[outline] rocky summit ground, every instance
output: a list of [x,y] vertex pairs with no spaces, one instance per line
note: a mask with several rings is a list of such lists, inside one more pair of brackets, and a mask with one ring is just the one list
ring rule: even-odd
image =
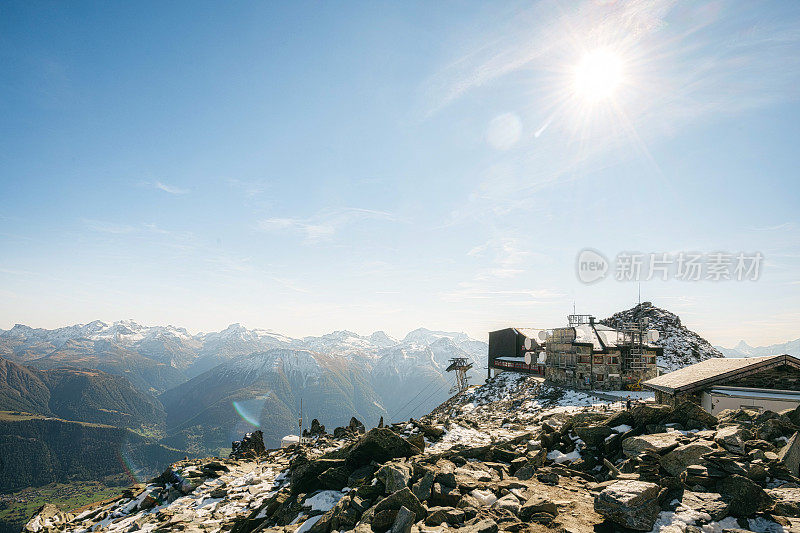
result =
[[717,419],[691,403],[676,408],[642,403],[629,410],[578,392],[554,388],[537,379],[504,373],[482,386],[460,394],[421,419],[365,430],[358,420],[328,436],[317,423],[308,444],[264,451],[258,431],[234,446],[231,459],[181,460],[151,482],[114,500],[77,513],[67,513],[47,505],[25,526],[25,531],[198,531],[328,533],[335,531],[390,532],[462,531],[487,533],[499,531],[554,531],[767,532],[800,531],[800,482],[798,478],[800,410],[783,413],[726,410]]

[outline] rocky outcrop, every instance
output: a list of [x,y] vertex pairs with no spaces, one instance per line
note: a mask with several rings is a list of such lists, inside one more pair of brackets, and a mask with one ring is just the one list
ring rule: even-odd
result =
[[247,433],[241,441],[233,441],[230,457],[234,459],[239,459],[256,458],[265,454],[265,448],[263,440],[263,433],[259,430],[251,433]]
[[650,302],[643,302],[630,309],[616,313],[610,317],[599,321],[603,324],[613,327],[620,327],[622,323],[631,322],[644,318],[649,319],[649,328],[659,331],[660,335],[656,344],[663,347],[663,356],[659,358],[658,366],[670,371],[711,358],[724,357],[716,348],[696,333],[685,327],[678,316],[664,309],[658,308]]
[[36,514],[24,525],[22,531],[25,533],[48,533],[62,530],[66,526],[68,522],[74,518],[74,515],[62,511],[56,506],[52,504],[45,504],[37,510]]

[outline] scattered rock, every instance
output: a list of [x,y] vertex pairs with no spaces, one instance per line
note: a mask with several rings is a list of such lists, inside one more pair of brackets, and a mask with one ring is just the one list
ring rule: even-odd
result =
[[520,508],[518,515],[521,519],[526,521],[529,520],[532,515],[542,513],[547,513],[555,517],[558,513],[557,506],[552,502],[540,496],[536,495],[526,501]]
[[638,481],[620,480],[602,490],[595,499],[594,504],[595,511],[619,525],[641,531],[651,531],[661,508],[658,503],[659,486],[653,483]]
[[699,492],[685,491],[682,498],[681,502],[683,506],[700,512],[706,513],[711,516],[712,520],[719,521],[728,515],[729,508],[729,504],[723,500],[720,494],[708,492]]
[[256,458],[264,455],[266,451],[263,440],[263,433],[259,430],[249,433],[247,433],[241,441],[234,441],[232,444],[232,449],[230,454],[230,458],[237,459]]
[[678,446],[679,442],[680,433],[673,432],[667,433],[660,433],[636,436],[627,438],[622,441],[623,452],[629,457],[636,457],[646,450],[653,451],[659,454],[664,454]]
[[734,474],[720,479],[717,483],[717,490],[725,501],[729,504],[729,513],[733,516],[743,518],[752,517],[757,513],[766,510],[772,505],[772,501],[769,495],[759,486],[749,479],[743,476]]
[[387,493],[392,493],[407,487],[411,479],[409,466],[405,464],[386,464],[376,472],[375,477],[384,483]]
[[791,517],[800,517],[800,488],[796,487],[782,488],[768,489],[766,491],[775,503],[773,510],[774,514]]
[[424,523],[429,526],[437,526],[445,523],[452,525],[463,523],[465,518],[465,513],[463,510],[450,507],[445,507],[440,506],[436,507],[432,507],[428,509],[428,515]]
[[515,515],[519,514],[521,506],[518,498],[510,493],[498,499],[492,504],[492,508],[500,509],[504,509],[509,511]]
[[459,529],[458,531],[465,533],[497,533],[498,529],[498,525],[494,520],[488,519],[482,519]]
[[715,442],[716,442],[725,449],[730,452],[743,455],[745,454],[744,442],[749,439],[749,432],[738,426],[727,426],[718,430],[714,438]]
[[397,513],[395,520],[391,528],[391,533],[409,533],[416,519],[415,513],[404,506],[401,506]]
[[427,517],[427,512],[420,502],[407,486],[381,500],[374,508],[375,514],[385,510],[399,511],[400,507],[405,507],[414,513],[415,516],[414,523]]
[[793,476],[800,476],[800,437],[798,432],[795,432],[782,449],[778,453],[778,459],[789,471]]
[[413,445],[417,447],[421,452],[425,450],[425,440],[422,434],[414,434],[408,437],[408,441]]
[[590,426],[578,427],[574,429],[579,438],[584,441],[587,446],[594,448],[602,446],[607,438],[614,433],[610,427],[602,425],[597,425],[595,426]]
[[678,476],[687,469],[690,465],[698,465],[702,463],[701,459],[704,454],[711,452],[714,449],[709,445],[698,442],[688,444],[679,446],[670,452],[661,457],[660,462],[662,468],[672,476]]
[[368,464],[372,461],[382,463],[391,459],[403,457],[409,457],[420,453],[419,449],[395,433],[390,428],[373,428],[351,448],[346,461],[349,466],[356,467]]

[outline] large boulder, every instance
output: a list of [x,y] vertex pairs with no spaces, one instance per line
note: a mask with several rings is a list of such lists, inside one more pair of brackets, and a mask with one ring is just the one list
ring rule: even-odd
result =
[[723,500],[720,494],[709,492],[700,492],[684,491],[681,502],[684,507],[710,515],[713,521],[718,521],[728,516],[729,504]]
[[498,499],[493,503],[491,507],[495,509],[504,509],[509,511],[516,516],[519,512],[521,507],[518,497],[517,499],[513,494],[510,493]]
[[592,426],[575,427],[574,431],[580,439],[584,441],[587,446],[591,448],[597,448],[603,445],[607,438],[615,432],[610,427],[602,425],[594,425]]
[[666,433],[660,433],[630,437],[623,440],[622,445],[624,454],[629,457],[634,457],[638,456],[645,451],[652,451],[660,454],[664,454],[677,447],[681,434],[677,432],[670,432]]
[[431,492],[435,478],[435,474],[433,470],[428,469],[424,471],[422,476],[412,487],[412,491],[417,498],[421,501],[427,500],[431,496]]
[[365,433],[365,428],[364,424],[355,417],[351,417],[351,419],[348,425],[349,430],[354,433]]
[[718,422],[717,418],[706,411],[699,405],[690,401],[685,401],[675,407],[670,417],[670,421],[680,423],[686,429],[693,429],[712,428],[716,426]]
[[401,506],[397,513],[396,518],[390,530],[390,533],[410,533],[410,532],[415,520],[415,514],[404,506]]
[[630,410],[620,411],[603,423],[611,428],[623,425],[627,425],[633,428],[638,428],[642,429],[649,425],[656,425],[669,419],[673,411],[672,407],[665,405],[638,405]]
[[633,480],[619,480],[602,490],[596,497],[594,503],[594,508],[596,512],[621,526],[640,531],[650,531],[653,527],[660,510],[660,506],[658,502],[659,484]]
[[[291,489],[294,494],[306,492],[320,488],[320,479],[324,473],[328,472],[328,477],[333,478],[334,471],[339,468],[344,467],[344,460],[340,459],[322,458],[313,460],[309,460],[301,455],[292,463],[290,476],[291,484]],[[337,487],[326,483],[325,488],[336,489]],[[341,482],[345,483],[349,477],[345,473]]]
[[521,519],[527,521],[535,514],[543,513],[547,513],[554,516],[558,514],[558,510],[555,503],[538,495],[534,495],[525,502],[521,507],[518,514]]
[[394,458],[407,457],[421,453],[418,448],[388,428],[373,428],[357,442],[353,446],[350,450],[346,461],[349,466],[353,468],[374,462],[382,463]]
[[721,496],[730,506],[729,513],[738,518],[745,518],[754,516],[757,513],[768,509],[772,504],[772,499],[762,488],[751,480],[741,475],[733,474],[720,479],[717,483],[716,487]]
[[798,408],[793,409],[789,409],[782,412],[781,414],[785,415],[793,424],[800,427],[800,406],[796,407]]
[[327,533],[334,530],[349,530],[354,527],[368,507],[368,503],[353,492],[341,498],[337,504],[320,518],[308,531],[308,533]]
[[702,464],[701,456],[714,450],[712,447],[701,442],[694,442],[685,445],[679,446],[661,457],[660,462],[662,468],[672,476],[678,476],[685,471],[688,466]]
[[411,477],[411,470],[410,465],[398,463],[387,464],[380,468],[375,474],[376,478],[384,483],[387,493],[393,493],[409,485]]
[[800,488],[791,487],[793,488],[785,488],[767,489],[767,492],[774,501],[774,507],[772,512],[778,515],[793,517],[800,517]]
[[308,431],[311,436],[325,435],[325,426],[321,424],[318,419],[314,418],[312,421],[310,430]]
[[797,431],[781,449],[778,453],[778,460],[795,476],[800,476],[800,435]]
[[784,438],[790,437],[798,430],[798,426],[794,424],[786,417],[778,415],[763,422],[756,425],[756,429],[761,439],[771,442]]
[[425,508],[407,486],[381,500],[374,508],[375,515],[383,511],[398,511],[401,507],[405,507],[415,514],[414,523],[427,517],[427,512]]
[[744,442],[750,439],[750,432],[739,426],[730,425],[719,429],[714,438],[715,442],[728,451],[732,453],[741,454],[741,455],[745,454],[745,449]]
[[462,509],[458,509],[451,507],[436,506],[428,509],[428,515],[426,519],[425,524],[429,526],[438,526],[445,523],[450,525],[463,523],[465,519],[465,513]]
[[494,520],[487,518],[480,519],[476,517],[474,523],[469,523],[457,530],[461,533],[498,533],[498,525]]
[[236,441],[232,442],[232,448],[229,457],[233,459],[242,459],[255,458],[264,455],[266,452],[263,440],[263,433],[259,430],[249,433],[247,433],[241,441]]

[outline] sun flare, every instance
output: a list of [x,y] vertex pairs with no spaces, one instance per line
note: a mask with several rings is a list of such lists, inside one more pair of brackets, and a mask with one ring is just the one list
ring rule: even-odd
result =
[[623,66],[621,57],[608,49],[599,49],[587,53],[576,66],[574,71],[573,88],[575,94],[586,102],[593,103],[610,98],[615,94],[623,79]]

